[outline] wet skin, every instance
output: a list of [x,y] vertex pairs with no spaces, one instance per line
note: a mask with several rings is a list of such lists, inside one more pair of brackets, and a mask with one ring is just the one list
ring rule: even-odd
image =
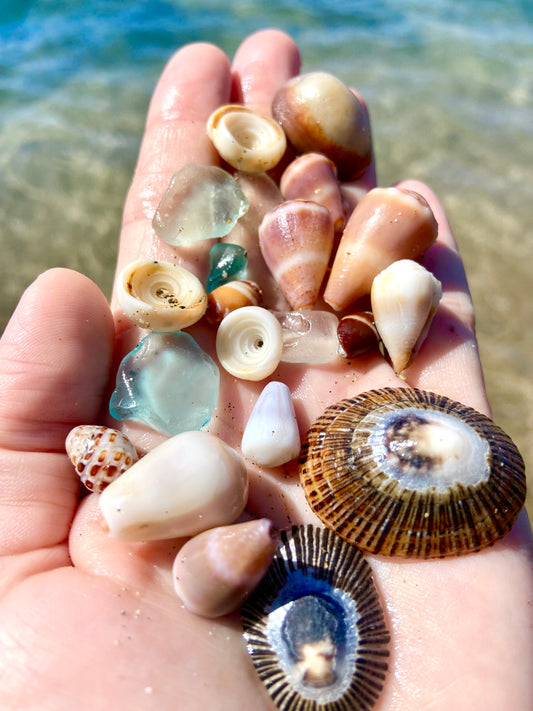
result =
[[[117,361],[138,336],[94,284],[81,274],[59,269],[44,273],[26,290],[0,344],[0,554],[0,702],[3,710],[182,709],[186,711],[273,711],[273,705],[257,678],[242,641],[237,616],[210,622],[185,612],[172,590],[171,566],[180,541],[135,545],[113,541],[103,532],[94,495],[78,503],[78,483],[64,451],[64,438],[73,425],[101,421]],[[455,559],[416,562],[370,557],[392,636],[390,672],[376,709],[380,711],[442,710],[529,711],[532,697],[533,543],[524,512],[510,535],[489,550]],[[151,216],[173,172],[187,161],[213,162],[217,159],[205,134],[205,120],[216,106],[234,100],[267,111],[276,88],[300,70],[298,50],[290,39],[277,31],[264,31],[244,41],[232,62],[217,48],[203,44],[184,47],[169,61],[153,96],[136,171],[126,203],[118,266],[138,258],[175,259],[178,251],[161,243],[151,231]],[[443,299],[424,348],[408,372],[407,384],[441,392],[489,414],[474,330],[474,314],[462,265],[444,210],[428,187],[407,180],[402,184],[426,195],[439,222],[439,239],[424,260],[443,284]],[[329,367],[286,366],[273,375],[291,386],[302,433],[330,402],[372,388],[400,383],[383,358],[374,356]],[[306,506],[293,467],[267,473],[251,470],[250,512],[271,518],[277,526],[314,520]],[[246,418],[261,386],[223,376],[220,399],[210,430],[238,447]],[[202,246],[180,252],[183,264],[204,275],[208,248]],[[212,348],[213,336],[204,326],[190,330],[206,348]],[[133,434],[142,447],[149,448],[156,441],[138,428]],[[372,186],[373,172],[365,180]]]

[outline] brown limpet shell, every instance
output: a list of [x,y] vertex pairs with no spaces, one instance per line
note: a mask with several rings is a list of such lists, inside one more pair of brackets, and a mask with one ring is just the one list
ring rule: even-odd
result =
[[433,558],[452,556],[477,551],[493,544],[510,531],[524,504],[526,491],[525,468],[521,455],[512,441],[491,419],[471,408],[444,396],[414,388],[384,388],[363,393],[352,399],[345,399],[327,408],[308,430],[300,459],[300,478],[309,505],[324,524],[348,542],[370,553],[404,557]]

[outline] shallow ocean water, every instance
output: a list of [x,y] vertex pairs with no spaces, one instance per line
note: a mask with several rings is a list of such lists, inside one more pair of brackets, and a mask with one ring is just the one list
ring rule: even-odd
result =
[[[261,27],[276,26],[289,32],[300,44],[304,70],[326,69],[362,92],[371,111],[380,186],[407,177],[425,180],[439,194],[449,213],[466,266],[477,315],[477,330],[494,419],[515,439],[524,456],[533,482],[533,345],[530,286],[533,243],[531,186],[533,159],[533,6],[528,0],[442,1],[400,0],[272,0],[268,3],[245,1],[185,0],[3,0],[0,10],[0,211],[2,256],[0,262],[0,330],[4,326],[23,289],[42,269],[59,265],[80,269],[110,293],[122,205],[136,159],[148,102],[159,73],[178,45],[203,39],[217,43],[231,55],[243,37]],[[533,514],[533,496],[529,494],[529,511]]]

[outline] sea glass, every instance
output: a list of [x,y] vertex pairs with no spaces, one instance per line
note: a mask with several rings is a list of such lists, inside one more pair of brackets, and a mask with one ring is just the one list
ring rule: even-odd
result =
[[339,321],[337,316],[330,312],[318,310],[302,310],[300,311],[273,311],[274,314],[282,326],[283,340],[282,361],[286,362],[316,364],[327,363],[331,361],[336,357],[338,348],[337,329]]
[[206,291],[209,293],[218,287],[230,281],[244,278],[247,265],[247,254],[245,249],[239,245],[227,243],[218,243],[213,246],[210,251],[210,272],[206,284]]
[[188,163],[174,175],[154,214],[152,225],[157,235],[168,244],[181,246],[202,240],[222,237],[228,234],[241,216],[245,214],[249,207],[249,202],[235,179],[226,171],[216,166],[206,166],[194,163]]
[[130,419],[144,424],[166,435],[171,436],[186,431],[197,430],[207,423],[217,402],[220,377],[218,366],[187,332],[149,333],[122,361],[118,370],[115,389],[111,397],[109,409],[112,416],[119,420]]

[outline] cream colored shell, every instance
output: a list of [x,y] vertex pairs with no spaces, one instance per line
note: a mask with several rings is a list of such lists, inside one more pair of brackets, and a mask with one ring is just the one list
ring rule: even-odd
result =
[[207,307],[207,296],[204,286],[196,276],[183,267],[167,262],[140,259],[125,266],[119,274],[117,281],[117,296],[120,307],[126,316],[140,327],[160,332],[172,332],[187,328],[203,317]]

